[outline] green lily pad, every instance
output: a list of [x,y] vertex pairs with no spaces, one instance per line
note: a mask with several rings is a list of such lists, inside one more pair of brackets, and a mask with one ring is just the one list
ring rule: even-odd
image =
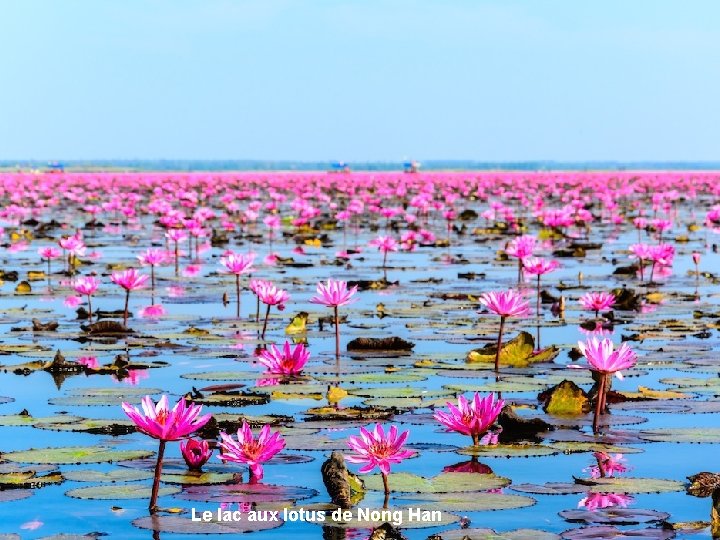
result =
[[16,414],[12,415],[4,415],[0,416],[0,426],[32,426],[38,423],[54,423],[58,424],[63,423],[73,423],[82,420],[82,418],[70,415],[59,415],[47,417],[41,417],[37,418],[29,415]]
[[[146,484],[132,483],[121,483],[117,484],[91,486],[73,489],[68,491],[65,495],[73,498],[82,499],[102,500],[129,499],[149,499],[151,495],[151,486]],[[159,496],[163,496],[172,495],[180,492],[181,488],[164,486],[159,488]]]
[[114,419],[85,419],[80,418],[75,422],[70,423],[36,422],[35,428],[59,431],[84,432],[94,434],[119,435],[132,433],[136,431],[135,425],[132,421],[122,419],[118,420]]
[[374,387],[370,388],[365,388],[349,389],[348,394],[370,398],[404,398],[408,397],[427,398],[433,398],[452,395],[450,391],[436,390],[428,390],[422,387]]
[[699,427],[697,428],[660,428],[640,431],[639,435],[643,439],[650,441],[661,442],[684,443],[720,443],[720,428],[712,427]]
[[153,478],[153,474],[145,471],[125,468],[119,468],[108,471],[103,471],[84,469],[69,470],[64,473],[65,478],[70,481],[103,483],[126,482],[132,481],[145,480]]
[[586,481],[590,484],[590,491],[593,492],[634,493],[655,493],[684,491],[685,487],[683,482],[672,480],[648,478],[616,477],[610,478],[599,478]]
[[503,532],[497,532],[491,529],[467,528],[439,532],[437,536],[443,540],[560,540],[561,537],[553,533],[532,529],[519,529]]
[[208,485],[194,485],[185,487],[181,493],[176,496],[180,499],[201,502],[250,503],[260,503],[292,501],[310,498],[317,495],[317,491],[308,488],[289,486],[281,486],[259,483],[232,483],[234,484]]
[[529,483],[517,484],[513,484],[511,489],[518,492],[542,495],[561,495],[585,493],[591,490],[588,486],[570,482],[549,482],[544,484],[535,484]]
[[[427,375],[423,375],[415,373],[392,372],[390,373],[365,373],[343,376],[343,381],[350,384],[399,383],[417,382],[427,380]],[[338,377],[331,375],[323,375],[314,377],[320,381],[334,381]]]
[[181,378],[194,380],[211,381],[234,381],[253,380],[264,377],[267,375],[261,372],[245,371],[216,371],[214,372],[208,372],[190,373],[182,374]]
[[69,464],[92,463],[110,462],[145,458],[153,455],[152,451],[130,450],[118,450],[111,448],[95,446],[89,447],[75,446],[77,447],[56,447],[10,452],[3,454],[3,459],[15,462],[50,464]]
[[490,511],[528,507],[536,504],[536,500],[530,497],[497,493],[480,492],[469,496],[465,493],[398,494],[393,498],[399,500],[410,499],[419,501],[422,508],[428,510],[434,510],[439,509],[452,512],[459,511],[467,512],[472,511]]
[[64,479],[60,473],[56,472],[50,473],[43,476],[37,476],[34,471],[28,471],[24,472],[18,472],[0,473],[0,489],[19,488],[37,488],[42,487],[46,484],[52,484],[61,483]]
[[557,448],[553,446],[530,444],[499,444],[495,445],[491,445],[469,446],[458,450],[457,454],[483,457],[535,457],[559,454],[561,451]]
[[560,441],[554,442],[550,445],[564,453],[599,452],[628,454],[641,453],[645,451],[638,448],[608,444],[597,442],[589,442]]
[[[526,332],[522,331],[517,336],[501,346],[499,361],[500,365],[507,365],[520,367],[524,367],[533,363],[544,362],[549,362],[559,355],[560,351],[557,347],[550,347],[537,352],[534,351],[535,347],[534,339],[532,335]],[[489,344],[482,348],[470,351],[467,356],[467,363],[473,363],[494,364],[497,348],[496,344]]]
[[600,508],[592,510],[575,509],[562,511],[558,514],[564,519],[571,522],[599,523],[604,524],[629,525],[644,523],[658,522],[662,522],[669,518],[670,514],[653,510],[630,508],[614,508]]
[[[389,480],[390,487],[393,492],[430,493],[476,492],[505,487],[510,484],[510,480],[493,474],[443,473],[431,478],[424,477],[409,473],[395,473],[390,475]],[[362,477],[367,490],[380,491],[384,489],[381,475],[375,474]]]
[[136,519],[131,523],[138,528],[160,532],[184,534],[199,534],[203,535],[214,534],[239,534],[273,529],[282,525],[283,521],[248,521],[247,515],[240,521],[217,522],[217,510],[214,521],[207,522],[199,521],[192,521],[192,519],[179,516],[165,516],[153,515]]
[[236,481],[236,473],[228,472],[196,472],[188,470],[181,474],[165,473],[161,474],[161,480],[166,483],[188,485],[195,484],[199,485],[216,484],[224,484]]

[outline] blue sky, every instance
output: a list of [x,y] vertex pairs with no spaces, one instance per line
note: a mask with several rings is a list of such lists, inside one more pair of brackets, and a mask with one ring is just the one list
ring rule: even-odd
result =
[[0,0],[0,159],[89,159],[112,158],[351,160],[452,159],[505,160],[720,160],[720,38],[720,3],[713,0],[605,0],[601,1],[557,0],[377,0]]

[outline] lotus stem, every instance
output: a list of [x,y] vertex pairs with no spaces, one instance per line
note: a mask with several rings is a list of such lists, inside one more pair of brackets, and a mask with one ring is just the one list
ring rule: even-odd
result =
[[236,273],[236,296],[237,300],[236,313],[236,317],[239,321],[240,318],[241,310],[241,294],[240,279],[240,275]]
[[176,239],[174,242],[174,249],[175,271],[176,278],[179,274],[179,249],[178,242]]
[[269,303],[267,306],[262,332],[261,335],[261,339],[265,339],[265,335],[269,316],[270,312],[271,306]]
[[497,372],[499,369],[499,360],[502,343],[502,338],[505,322],[505,317],[501,315],[500,322],[500,326],[499,330],[496,350],[495,361],[495,371]]
[[128,313],[129,301],[130,291],[128,288],[126,291],[125,303],[124,307],[123,324],[126,328],[127,326]]
[[88,309],[89,315],[88,313],[89,322],[92,323],[93,311],[92,313],[91,295],[89,295],[87,296],[88,300]]
[[596,405],[593,422],[593,432],[598,433],[599,422],[599,418],[603,411],[605,402],[606,380],[606,374],[601,372],[600,373],[600,377],[597,396],[596,397]]
[[152,490],[149,505],[149,509],[150,513],[154,513],[157,509],[157,500],[158,496],[160,479],[162,470],[162,462],[164,454],[166,441],[160,439],[159,447],[155,469]]
[[334,314],[335,336],[336,354],[336,358],[340,358],[340,349],[339,326],[339,317],[338,306],[334,306]]

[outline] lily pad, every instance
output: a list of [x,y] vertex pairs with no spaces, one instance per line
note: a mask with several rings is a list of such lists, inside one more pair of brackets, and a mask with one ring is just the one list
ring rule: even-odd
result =
[[465,528],[439,532],[437,535],[439,540],[560,540],[560,536],[556,534],[534,529],[519,529],[503,532],[497,532],[491,529],[469,528]]
[[118,468],[107,471],[103,471],[84,469],[69,470],[64,473],[65,478],[70,481],[103,483],[124,482],[152,479],[154,475],[149,472],[124,468]]
[[635,493],[660,493],[667,492],[684,491],[685,487],[684,483],[673,480],[649,478],[615,477],[610,478],[599,478],[586,481],[592,492]]
[[480,492],[469,496],[465,493],[436,493],[414,494],[400,494],[395,496],[394,500],[417,500],[422,508],[428,510],[461,511],[465,512],[474,511],[490,511],[521,508],[536,505],[536,500],[530,497],[492,492]]
[[[66,492],[66,496],[81,499],[105,500],[126,499],[149,499],[151,494],[151,486],[147,484],[122,483],[116,484],[91,486],[73,489]],[[180,492],[180,488],[163,486],[159,488],[159,495],[162,496],[172,495]]]
[[661,442],[684,443],[720,443],[720,428],[712,427],[698,427],[696,428],[660,428],[640,431],[639,435],[643,439],[650,441]]
[[560,453],[561,450],[553,446],[530,444],[499,444],[495,445],[489,445],[469,446],[458,450],[457,454],[466,455],[481,457],[534,457],[554,455]]
[[145,458],[153,455],[152,451],[132,450],[118,450],[111,448],[97,446],[85,447],[78,446],[74,447],[56,447],[10,452],[3,454],[3,459],[15,462],[50,464],[69,464],[92,463],[111,462]]
[[160,532],[184,534],[238,534],[273,529],[283,525],[283,521],[249,521],[245,518],[241,521],[219,522],[215,520],[210,522],[194,521],[190,518],[178,516],[165,516],[153,515],[136,519],[131,523],[138,528]]
[[670,514],[653,510],[629,508],[601,508],[593,510],[587,510],[577,509],[561,511],[559,514],[565,521],[576,522],[621,525],[630,525],[655,522],[662,522],[669,518]]
[[[533,336],[526,332],[522,331],[517,336],[501,346],[499,361],[500,365],[507,365],[520,367],[524,367],[533,363],[544,362],[549,362],[559,355],[560,351],[557,347],[551,347],[535,352],[535,344]],[[488,344],[483,348],[474,350],[468,353],[466,361],[470,363],[480,363],[487,364],[494,363],[497,349],[496,344]]]
[[181,499],[200,502],[233,503],[254,503],[301,500],[316,496],[318,491],[308,488],[256,483],[236,483],[230,484],[203,486],[187,486],[176,497]]
[[[509,479],[490,474],[442,473],[432,478],[428,478],[409,473],[393,473],[390,478],[390,486],[393,492],[430,493],[476,492],[505,487],[511,483]],[[366,489],[380,491],[384,489],[381,475],[375,474],[362,477]]]

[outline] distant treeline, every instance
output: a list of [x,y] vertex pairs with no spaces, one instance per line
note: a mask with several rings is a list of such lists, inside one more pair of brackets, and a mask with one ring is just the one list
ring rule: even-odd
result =
[[[235,160],[0,160],[0,170],[29,170],[104,171],[142,170],[147,171],[262,171],[284,170],[305,171],[340,170],[341,166],[346,166],[353,171],[401,171],[407,168],[407,162],[361,162],[299,161]],[[420,162],[420,171],[455,170],[514,170],[519,171],[586,170],[720,170],[720,162],[630,162],[596,161],[574,162],[542,161],[495,162],[464,160],[429,160]]]

